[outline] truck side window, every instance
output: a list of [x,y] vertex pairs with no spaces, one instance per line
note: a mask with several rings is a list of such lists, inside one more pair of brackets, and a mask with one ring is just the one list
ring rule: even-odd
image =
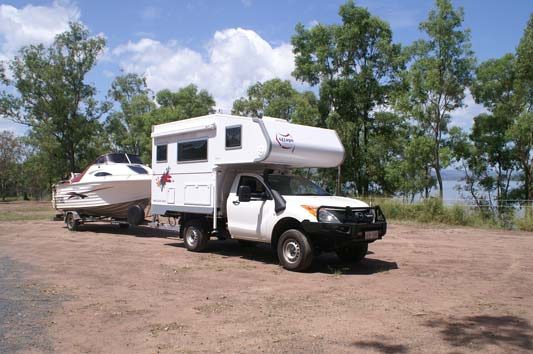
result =
[[178,142],[178,151],[177,162],[203,161],[208,160],[207,151],[208,139],[202,139],[200,140],[191,141],[185,142]]
[[157,145],[156,148],[156,162],[167,162],[167,144],[163,145]]
[[245,185],[249,186],[251,190],[251,195],[252,199],[263,199],[263,198],[266,194],[265,188],[264,186],[257,178],[249,176],[242,176],[239,182],[239,187]]
[[242,147],[241,138],[242,137],[241,133],[242,127],[240,126],[233,126],[231,127],[226,127],[225,142],[226,149],[238,149]]

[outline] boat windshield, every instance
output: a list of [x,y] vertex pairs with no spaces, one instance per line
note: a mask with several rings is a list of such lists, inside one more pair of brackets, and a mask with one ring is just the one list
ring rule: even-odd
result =
[[298,176],[282,175],[268,175],[268,183],[271,188],[276,190],[282,195],[287,195],[302,196],[306,195],[311,196],[326,196],[330,194],[328,193],[318,186],[309,180],[303,177]]
[[132,164],[143,164],[143,162],[139,156],[137,155],[127,154],[127,155],[129,159]]
[[95,160],[95,164],[106,164],[110,163],[115,164],[143,164],[142,161],[138,155],[133,155],[122,153],[111,153],[101,156]]

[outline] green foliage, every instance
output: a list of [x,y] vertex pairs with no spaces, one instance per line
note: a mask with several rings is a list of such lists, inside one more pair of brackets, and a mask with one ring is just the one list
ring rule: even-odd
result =
[[22,150],[23,148],[20,139],[16,137],[11,131],[0,131],[0,197],[4,202],[7,196],[13,195],[20,177],[20,170],[19,166],[22,158]]
[[386,177],[401,195],[405,196],[412,200],[415,198],[416,194],[421,194],[425,192],[427,198],[428,191],[435,185],[434,179],[429,173],[429,166],[427,162],[431,157],[433,153],[433,143],[431,139],[423,134],[417,136],[413,136],[408,140],[403,141],[407,144],[402,151],[402,158],[388,166],[384,173]]
[[210,114],[215,112],[214,108],[215,102],[212,96],[205,90],[198,90],[198,86],[191,84],[182,88],[175,92],[171,92],[170,90],[163,90],[157,93],[156,100],[163,110],[161,112],[163,121],[159,121],[156,124],[164,123],[169,121],[165,118],[169,113],[174,115],[174,120],[178,120],[205,115]]
[[439,196],[443,198],[443,189],[441,171],[447,164],[442,158],[445,138],[450,120],[450,112],[462,106],[466,88],[470,83],[475,60],[470,47],[470,32],[462,27],[464,15],[462,9],[454,9],[449,0],[436,0],[436,9],[431,10],[427,20],[420,24],[420,29],[427,35],[427,39],[417,41],[408,49],[412,56],[409,69],[402,74],[407,89],[399,94],[397,102],[397,108],[411,118],[415,119],[418,125],[433,142],[433,156],[429,161],[436,175],[439,188]]
[[521,170],[524,183],[525,199],[533,204],[533,122],[533,111],[526,111],[519,115],[513,125],[508,129],[508,135],[514,145],[514,152],[516,160],[521,167]]
[[400,200],[390,199],[378,199],[371,200],[375,205],[379,205],[387,217],[389,221],[400,222],[414,222],[464,226],[494,228],[507,227],[502,223],[498,223],[482,210],[460,205],[454,205],[448,206],[443,204],[440,198],[431,198],[415,203],[405,203]]
[[376,167],[372,164],[384,161],[369,158],[369,150],[375,143],[371,137],[376,118],[376,108],[387,103],[388,96],[395,85],[396,74],[402,63],[400,46],[392,42],[392,32],[388,24],[379,18],[370,14],[366,8],[356,6],[353,1],[349,1],[338,9],[343,24],[325,25],[319,24],[307,30],[301,23],[296,26],[296,34],[292,37],[292,41],[296,67],[293,74],[297,79],[320,87],[319,109],[322,121],[326,127],[334,129],[339,133],[346,150],[346,157],[342,170],[344,179],[354,185],[360,195],[366,193],[373,181],[370,170],[382,170],[383,166]]
[[318,103],[315,94],[309,91],[300,93],[294,89],[288,80],[274,79],[261,83],[259,82],[249,87],[247,91],[247,96],[236,100],[233,104],[232,113],[237,115],[258,117],[267,116],[285,119],[295,123],[315,126],[320,124],[319,120]]
[[42,175],[56,179],[65,175],[70,171],[77,171],[94,157],[103,146],[95,145],[93,139],[103,132],[98,120],[109,108],[108,103],[100,103],[95,100],[96,91],[95,87],[85,82],[85,76],[95,66],[97,58],[104,51],[105,41],[102,37],[90,37],[87,29],[78,23],[71,23],[69,30],[57,36],[51,46],[33,45],[23,47],[9,65],[14,78],[7,83],[17,90],[17,95],[2,94],[2,111],[8,118],[31,127],[30,135],[31,141],[39,150],[43,158],[51,164]]
[[108,94],[120,107],[120,111],[111,113],[106,120],[105,124],[105,128],[114,149],[139,155],[147,153],[143,137],[140,133],[150,131],[150,126],[151,122],[148,118],[148,114],[156,108],[155,104],[150,98],[148,89],[144,78],[136,74],[126,74],[116,78],[113,82]]

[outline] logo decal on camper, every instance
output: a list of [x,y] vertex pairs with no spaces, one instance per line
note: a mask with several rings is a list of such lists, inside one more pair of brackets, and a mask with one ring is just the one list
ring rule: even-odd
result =
[[276,140],[280,146],[282,148],[294,152],[295,148],[295,142],[293,138],[290,133],[282,134],[277,132],[276,136]]
[[166,184],[172,182],[172,177],[170,173],[170,167],[167,167],[166,171],[159,177],[156,180],[156,185],[162,189],[160,190],[163,190]]

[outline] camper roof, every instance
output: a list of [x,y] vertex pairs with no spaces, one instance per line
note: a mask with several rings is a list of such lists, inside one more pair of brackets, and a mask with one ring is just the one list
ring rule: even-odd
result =
[[[259,163],[271,165],[280,165],[288,167],[335,167],[341,164],[344,158],[344,148],[338,136],[334,130],[294,124],[282,119],[270,117],[257,118],[218,114],[204,116],[152,126],[152,135],[153,139],[195,135],[203,135],[213,137],[210,139],[225,139],[225,129],[237,125],[243,126],[243,141],[247,141],[240,151],[224,151],[224,145],[214,144],[218,148],[214,152],[215,158],[213,162],[217,165],[252,163]],[[257,138],[253,140],[246,140],[247,129],[251,129]],[[246,160],[239,158],[245,155],[250,157]],[[253,151],[253,158],[248,152]]]

